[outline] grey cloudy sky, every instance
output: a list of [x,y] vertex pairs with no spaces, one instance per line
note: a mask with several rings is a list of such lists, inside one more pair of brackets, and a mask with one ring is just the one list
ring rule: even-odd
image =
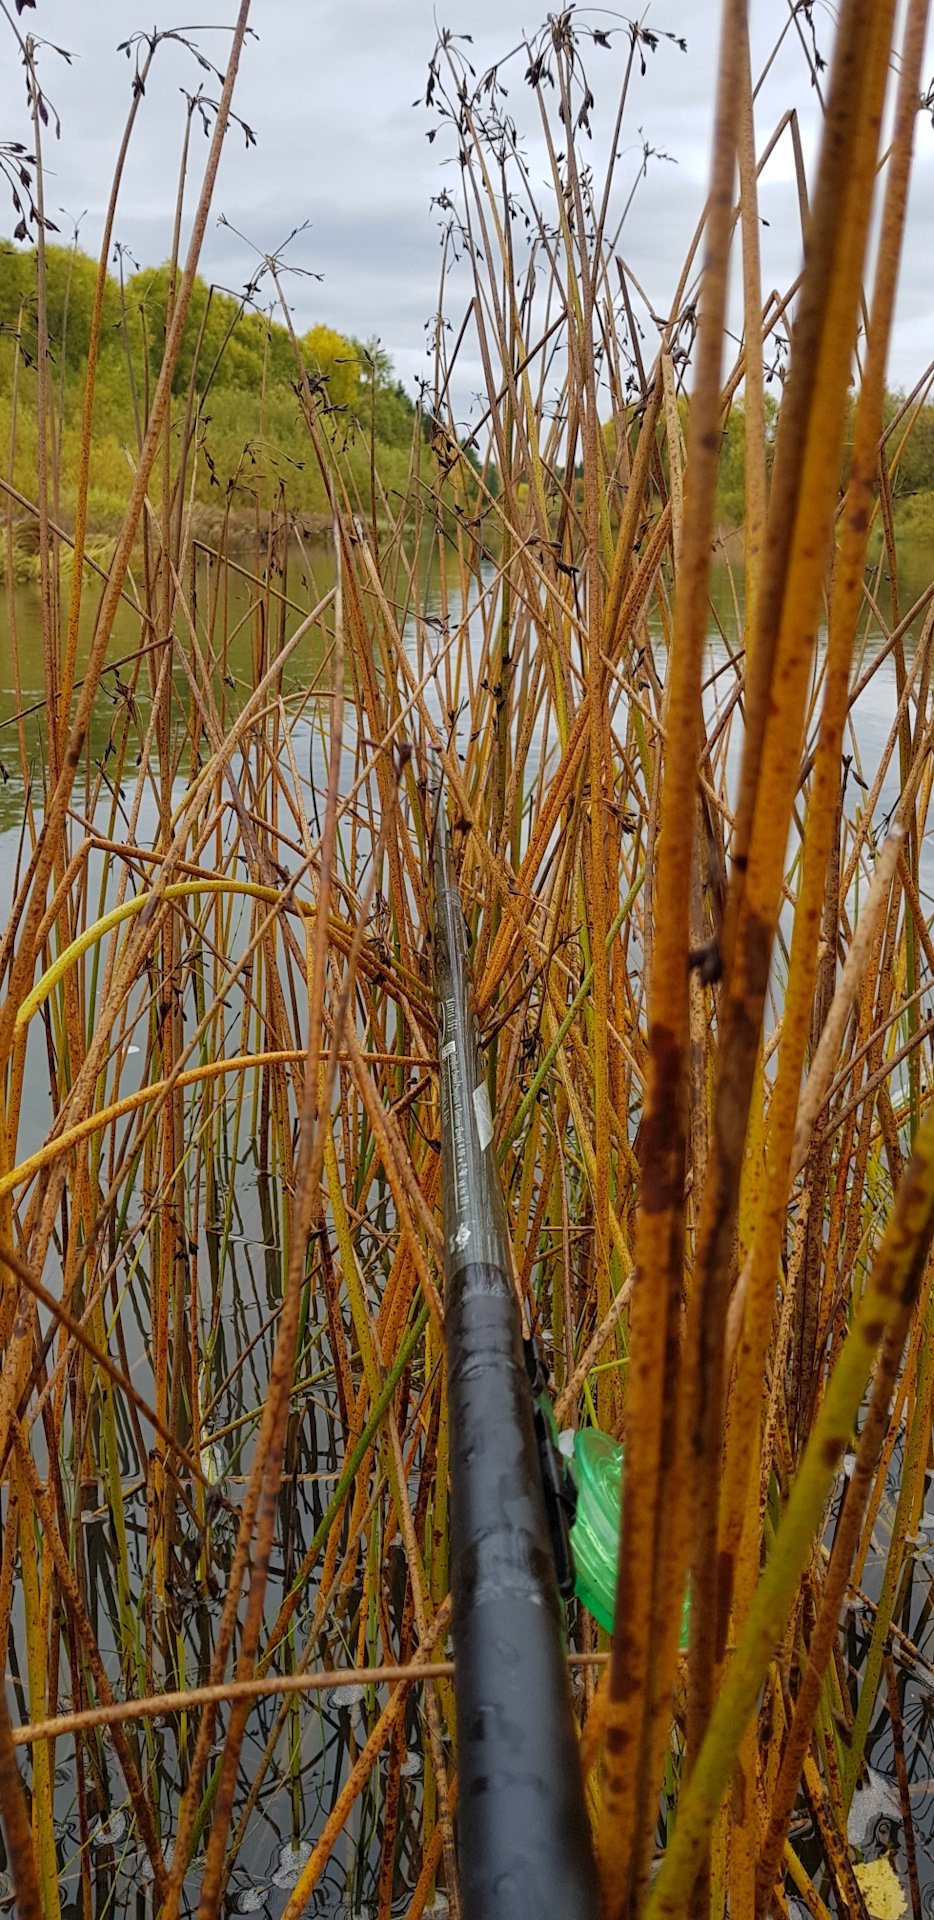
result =
[[[287,256],[321,280],[293,276],[289,287],[301,328],[318,319],[361,337],[378,336],[409,387],[427,367],[425,325],[438,303],[439,228],[430,198],[458,181],[447,136],[425,137],[438,118],[411,104],[423,92],[437,24],[474,36],[468,51],[479,73],[520,43],[547,13],[547,0],[255,0],[253,0],[251,20],[258,37],[247,42],[234,105],[258,136],[252,149],[234,127],[224,156],[203,258],[205,276],[238,290],[254,270],[254,254],[215,218],[221,212],[261,253],[278,247],[292,228],[309,223]],[[618,172],[620,206],[639,169],[643,139],[671,158],[651,158],[622,231],[621,250],[658,311],[666,306],[703,202],[708,160],[720,9],[715,0],[654,0],[639,16],[655,29],[685,36],[688,53],[663,39],[634,86],[621,142]],[[116,44],[153,17],[133,0],[40,0],[19,24],[72,53],[70,67],[49,49],[42,52],[42,80],[63,122],[60,142],[47,138],[47,205],[53,217],[82,215],[81,242],[96,251],[113,164],[129,99],[130,68]],[[116,223],[116,236],[142,265],[163,260],[169,248],[184,105],[180,91],[205,78],[182,48],[165,45],[143,104]],[[890,363],[891,383],[910,386],[934,353],[934,130],[927,114],[918,120],[915,170],[899,307]],[[764,290],[789,284],[801,256],[791,145],[786,134],[761,176]],[[820,111],[798,32],[790,28],[756,101],[759,150],[786,108],[797,107],[809,166],[819,132]],[[628,44],[622,14],[580,6],[578,19],[614,31],[610,52],[587,47],[587,67],[597,95],[592,159],[602,170]],[[0,139],[29,138],[23,81],[12,36],[0,16]],[[223,63],[236,0],[192,0],[193,36],[219,66]],[[752,0],[753,69],[759,74],[788,16],[786,0]],[[532,175],[542,160],[520,58],[508,67],[509,109],[530,132],[527,147]],[[819,0],[813,11],[818,43],[826,54],[833,40],[833,11]],[[465,362],[456,396],[463,414],[480,372]],[[160,0],[159,27],[186,27],[186,15]],[[10,232],[14,220],[0,204],[0,232]]]

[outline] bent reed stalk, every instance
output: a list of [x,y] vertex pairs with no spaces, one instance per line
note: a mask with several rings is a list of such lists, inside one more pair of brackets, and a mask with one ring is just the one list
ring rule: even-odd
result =
[[[550,1361],[561,1422],[602,1426],[626,1445],[616,1626],[611,1641],[576,1601],[567,1614],[582,1768],[607,1918],[873,1910],[865,1868],[893,1862],[921,1919],[930,1828],[931,1580],[923,1548],[934,1383],[932,1230],[931,595],[899,540],[900,482],[933,373],[898,407],[885,392],[928,4],[841,0],[826,80],[820,149],[808,179],[794,113],[765,128],[743,0],[725,3],[709,196],[677,285],[653,308],[627,258],[624,126],[637,125],[640,68],[682,57],[663,35],[568,10],[482,77],[447,33],[432,58],[426,103],[459,177],[441,196],[443,278],[426,387],[399,479],[379,435],[387,379],[375,353],[345,376],[309,365],[272,256],[255,269],[274,302],[247,440],[225,468],[213,416],[244,308],[216,341],[198,264],[250,15],[244,0],[232,28],[186,260],[178,258],[190,155],[185,144],[163,310],[120,310],[121,388],[133,453],[123,525],[95,537],[96,408],[123,167],[165,34],[130,44],[136,80],[92,299],[86,376],[72,417],[64,373],[67,319],[50,309],[40,153],[32,166],[41,377],[10,338],[4,568],[15,690],[4,791],[12,907],[0,948],[0,1618],[9,1718],[0,1717],[0,1815],[20,1912],[219,1914],[274,1888],[281,1909],[423,1914],[440,1891],[456,1916],[457,1731],[449,1627],[449,1425],[441,1247],[440,1103],[430,960],[432,755],[444,770],[518,1293]],[[801,270],[765,298],[759,200],[771,154],[787,149],[799,187]],[[46,751],[35,759],[22,663],[31,616],[41,644]],[[326,539],[294,505],[285,427],[301,431]],[[619,84],[603,174],[591,61]],[[468,356],[483,370],[477,423],[464,427],[454,400]],[[43,49],[21,38],[37,131],[44,126]],[[887,1838],[861,1817],[886,1772],[892,1780]],[[722,534],[727,475],[740,473],[742,536]],[[37,614],[21,573],[27,521],[39,555]],[[34,498],[20,479],[27,435],[39,440]],[[288,423],[271,367],[288,352]],[[739,345],[727,293],[741,258]],[[689,1582],[691,1647],[678,1648]]]

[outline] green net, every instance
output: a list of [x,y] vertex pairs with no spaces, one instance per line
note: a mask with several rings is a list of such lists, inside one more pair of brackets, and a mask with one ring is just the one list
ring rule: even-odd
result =
[[[577,1511],[570,1533],[576,1571],[575,1590],[578,1598],[609,1633],[613,1627],[619,1548],[620,1512],[622,1493],[623,1447],[598,1429],[588,1428],[577,1431],[574,1444],[574,1471],[578,1489]],[[687,1647],[689,1630],[689,1599],[686,1595],[682,1617],[681,1647]]]

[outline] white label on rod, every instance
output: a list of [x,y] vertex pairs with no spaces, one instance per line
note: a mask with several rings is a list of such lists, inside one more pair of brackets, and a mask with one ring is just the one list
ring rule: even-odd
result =
[[477,1130],[481,1151],[485,1151],[493,1137],[493,1125],[487,1083],[483,1081],[474,1089],[473,1102]]

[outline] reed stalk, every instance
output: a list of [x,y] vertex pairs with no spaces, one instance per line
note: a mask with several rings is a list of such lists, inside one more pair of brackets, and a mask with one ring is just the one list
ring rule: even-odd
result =
[[[444,274],[430,383],[394,467],[380,436],[380,360],[321,371],[289,308],[285,260],[258,261],[273,320],[202,285],[197,268],[252,16],[246,0],[233,10],[199,182],[186,100],[165,278],[141,315],[108,271],[129,155],[165,40],[205,60],[198,29],[130,42],[132,89],[97,263],[88,263],[89,352],[79,380],[65,369],[46,219],[44,49],[18,35],[32,111],[36,291],[10,333],[4,563],[13,670],[4,786],[13,903],[0,946],[0,1631],[9,1683],[0,1729],[0,1813],[20,1912],[133,1913],[140,1885],[166,1920],[196,1904],[201,1920],[274,1885],[289,1917],[313,1898],[420,1916],[440,1890],[457,1914],[457,1728],[449,1631],[449,1461],[437,1030],[432,990],[430,754],[443,770],[521,1312],[551,1358],[559,1423],[607,1429],[626,1446],[615,1631],[610,1642],[575,1600],[566,1625],[605,1915],[874,1912],[863,1869],[888,1853],[918,1920],[927,1898],[931,1582],[923,1547],[931,1410],[931,925],[928,864],[934,585],[908,565],[901,474],[926,426],[930,370],[903,404],[884,387],[907,219],[928,1],[842,0],[812,169],[791,108],[767,129],[743,0],[725,0],[709,193],[682,268],[650,304],[629,251],[626,139],[638,118],[642,64],[682,59],[665,35],[567,10],[483,76],[449,34],[433,54],[426,105],[459,182],[442,199]],[[134,461],[119,533],[97,540],[98,412],[116,354]],[[803,251],[789,285],[772,288],[765,168],[784,146],[794,172]],[[256,324],[264,329],[235,454],[219,452],[226,374]],[[852,1844],[867,1778],[888,1773],[901,1836]],[[471,423],[454,402],[468,353],[485,386]],[[799,8],[770,50],[815,55]],[[742,529],[719,537],[738,446]],[[313,539],[299,505],[311,477],[326,510]],[[24,661],[42,661],[42,750]],[[278,456],[285,433],[300,434],[305,473]],[[17,582],[29,522],[36,586]],[[729,332],[732,271],[743,337]],[[678,1649],[689,1580],[691,1645]]]

